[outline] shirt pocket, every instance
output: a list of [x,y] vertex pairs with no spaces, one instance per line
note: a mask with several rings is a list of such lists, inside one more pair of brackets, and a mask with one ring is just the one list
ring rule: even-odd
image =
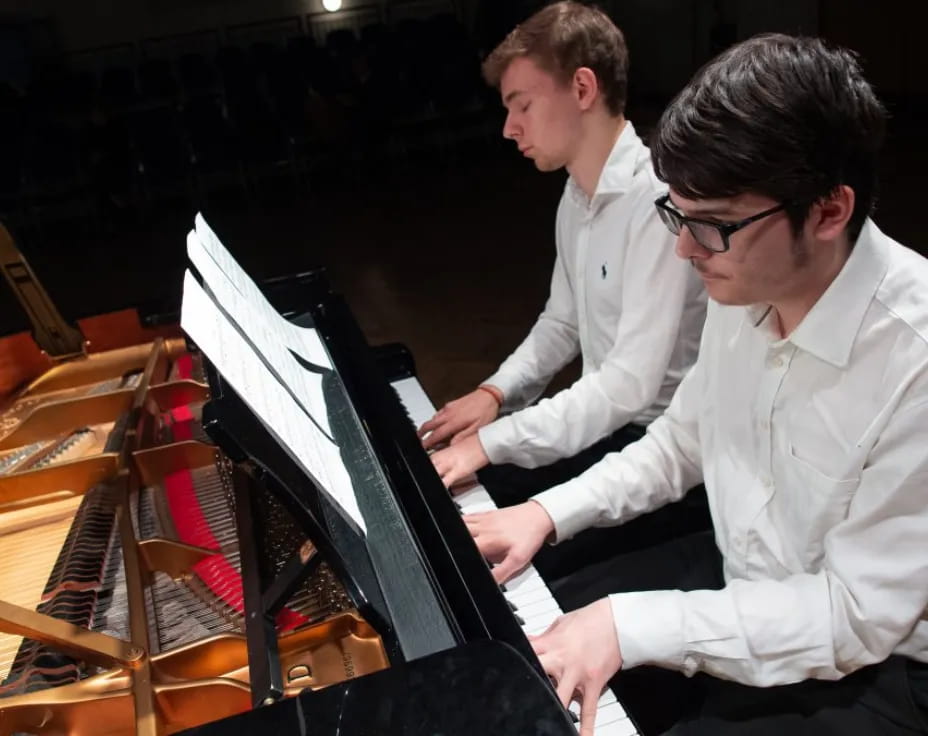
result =
[[852,472],[843,477],[836,477],[836,464],[820,463],[812,453],[794,442],[790,442],[788,456],[785,463],[787,471],[780,505],[781,516],[786,519],[785,531],[793,540],[792,546],[800,561],[803,569],[807,571],[818,571],[824,555],[824,540],[829,530],[845,519],[852,499],[860,480],[859,474]]

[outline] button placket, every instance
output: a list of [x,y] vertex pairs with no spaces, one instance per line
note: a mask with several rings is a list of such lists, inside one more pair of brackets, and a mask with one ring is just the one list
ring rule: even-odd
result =
[[582,350],[586,350],[588,314],[587,291],[589,242],[591,232],[593,211],[588,205],[583,208],[583,213],[578,235],[576,262],[578,300],[578,325],[580,341]]
[[783,344],[772,344],[768,346],[765,362],[767,370],[763,371],[758,387],[756,408],[757,432],[756,456],[759,460],[758,481],[765,491],[769,500],[775,489],[775,478],[772,460],[773,456],[773,445],[774,409],[776,399],[789,366],[791,354],[791,347]]
[[759,460],[758,475],[761,485],[768,490],[772,488],[772,439],[770,430],[774,403],[780,380],[778,375],[773,370],[767,370],[762,374],[757,391],[757,409],[756,414],[758,421],[756,452],[756,456]]
[[766,366],[768,370],[775,370],[781,368],[784,364],[784,357],[777,351],[771,350],[768,354],[766,361]]

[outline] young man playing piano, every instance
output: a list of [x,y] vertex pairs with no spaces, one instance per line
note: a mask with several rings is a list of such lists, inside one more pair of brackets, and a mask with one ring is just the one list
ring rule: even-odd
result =
[[[602,11],[574,2],[560,2],[544,8],[516,28],[487,58],[483,71],[488,82],[499,89],[507,114],[503,132],[541,172],[566,168],[569,175],[557,212],[555,235],[557,251],[549,299],[528,336],[492,377],[470,393],[447,404],[419,430],[427,449],[450,441],[450,446],[431,455],[436,469],[449,487],[492,462],[535,468],[569,457],[545,473],[505,473],[498,483],[486,483],[500,505],[524,501],[533,493],[580,473],[605,454],[641,437],[645,426],[665,409],[679,381],[695,360],[705,309],[705,293],[699,280],[672,252],[672,239],[653,208],[653,200],[662,190],[651,165],[648,151],[625,116],[628,53],[621,33]],[[580,352],[583,362],[583,378],[551,398],[531,406],[549,380]],[[500,409],[516,411],[497,419]]]
[[[511,508],[465,518],[500,582],[529,561],[546,539],[559,542],[592,525],[615,525],[676,499],[704,479],[715,530],[595,565],[551,586],[567,613],[532,643],[564,702],[577,695],[584,707],[583,732],[591,734],[592,705],[609,678],[617,690],[654,667],[697,676],[676,684],[702,688],[696,707],[669,732],[675,735],[928,734],[928,261],[885,236],[870,219],[885,113],[851,54],[813,39],[763,35],[726,51],[700,71],[664,113],[652,144],[656,171],[670,189],[655,205],[677,239],[676,251],[702,277],[711,298],[698,360],[677,391],[667,412],[651,424],[645,438],[606,458],[582,476]],[[666,706],[674,706],[681,693],[659,692]]]

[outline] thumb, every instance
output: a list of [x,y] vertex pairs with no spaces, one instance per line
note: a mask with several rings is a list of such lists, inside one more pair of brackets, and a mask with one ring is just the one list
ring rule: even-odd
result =
[[521,567],[511,554],[507,554],[501,562],[491,569],[495,581],[499,584],[504,583],[512,577]]
[[453,468],[441,477],[445,488],[451,490],[454,485],[460,480],[460,474]]

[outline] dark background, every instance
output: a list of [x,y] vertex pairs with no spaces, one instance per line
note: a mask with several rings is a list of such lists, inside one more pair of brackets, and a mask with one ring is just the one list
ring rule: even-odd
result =
[[[177,304],[184,265],[184,241],[198,208],[245,267],[258,279],[325,264],[373,343],[402,339],[413,349],[424,385],[438,402],[455,396],[485,377],[523,336],[544,302],[553,255],[553,220],[564,174],[540,174],[500,137],[501,106],[479,78],[479,62],[513,25],[544,3],[510,0],[344,2],[342,11],[327,14],[317,0],[6,0],[0,3],[0,216],[66,317],[74,318],[137,304]],[[920,34],[928,24],[928,3],[896,0],[613,0],[600,3],[625,32],[631,55],[629,117],[645,135],[666,103],[700,64],[731,43],[764,30],[818,34],[856,50],[892,116],[882,171],[877,223],[894,238],[924,253],[926,242],[922,218],[928,102],[928,52]],[[0,286],[0,335],[28,328],[16,301]]]

